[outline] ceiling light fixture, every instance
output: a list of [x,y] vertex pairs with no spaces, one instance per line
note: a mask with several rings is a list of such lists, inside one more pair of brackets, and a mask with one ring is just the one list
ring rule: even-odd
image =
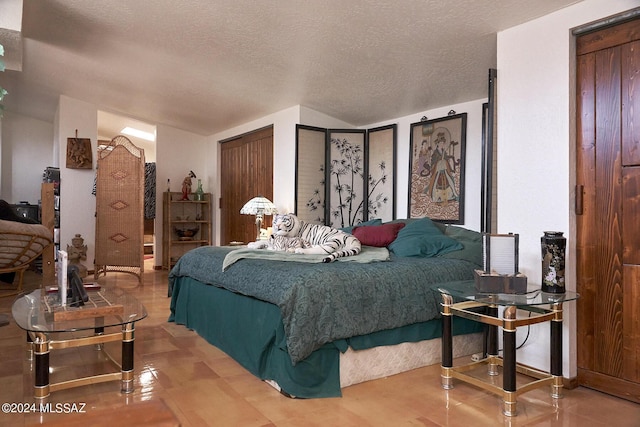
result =
[[121,133],[127,135],[136,137],[150,141],[155,141],[155,133],[146,132],[141,130],[130,127],[129,128],[128,126],[121,130]]

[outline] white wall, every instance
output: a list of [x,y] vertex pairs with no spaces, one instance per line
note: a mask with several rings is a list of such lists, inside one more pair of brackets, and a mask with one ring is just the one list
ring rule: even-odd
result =
[[300,124],[324,128],[343,129],[347,129],[356,128],[353,125],[323,113],[316,111],[304,106],[300,106]]
[[202,179],[203,191],[215,193],[213,185],[214,181],[209,176],[214,160],[206,156],[208,138],[164,125],[157,125],[155,154],[156,160],[156,208],[155,231],[154,266],[162,265],[162,248],[163,226],[162,222],[163,214],[163,194],[167,189],[167,180],[170,180],[171,191],[181,191],[183,179],[193,170],[198,179]]
[[[538,19],[499,33],[497,43],[498,165],[498,232],[512,231],[520,234],[520,268],[532,283],[540,283],[541,275],[540,238],[545,230],[563,231],[568,238],[567,265],[567,289],[575,290],[575,267],[574,218],[572,210],[573,188],[575,174],[574,105],[574,38],[571,34],[572,28],[639,6],[638,0],[586,0],[575,5]],[[549,363],[549,344],[548,324],[533,326],[527,345],[517,353],[518,360],[535,367],[548,369]],[[565,307],[563,376],[575,377],[577,373],[575,303],[566,303]]]
[[[144,139],[122,134],[129,139],[131,143],[140,149],[144,150],[145,163],[151,163],[156,162],[156,145],[155,141],[149,141]],[[98,135],[98,141],[111,141],[116,135],[106,136],[108,135]]]
[[1,198],[11,203],[17,203],[21,201],[27,201],[31,204],[37,204],[41,196],[42,173],[46,167],[52,165],[53,124],[8,111],[5,111],[2,123],[2,161]]
[[[58,161],[60,168],[60,237],[61,250],[67,248],[75,234],[81,234],[87,247],[87,260],[85,264],[89,270],[93,270],[93,262],[95,254],[95,218],[96,200],[92,193],[95,174],[97,139],[97,109],[95,105],[64,96],[60,96],[58,110],[54,126],[57,137],[53,144],[57,146]],[[93,157],[93,169],[71,169],[66,167],[66,156],[67,138],[76,137],[76,129],[78,138],[90,138]]]

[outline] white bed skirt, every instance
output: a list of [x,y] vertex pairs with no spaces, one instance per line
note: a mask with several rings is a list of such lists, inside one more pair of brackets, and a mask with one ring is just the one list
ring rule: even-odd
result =
[[[438,338],[430,340],[415,342],[409,342],[357,351],[350,348],[344,353],[340,353],[340,384],[341,388],[371,380],[385,377],[441,362],[442,339]],[[482,342],[483,334],[479,333],[453,336],[453,353],[454,358],[481,352],[483,347]]]

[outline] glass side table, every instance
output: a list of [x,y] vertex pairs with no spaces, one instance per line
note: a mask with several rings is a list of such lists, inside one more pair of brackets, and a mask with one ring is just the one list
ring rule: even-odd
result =
[[[27,340],[30,345],[31,356],[35,358],[35,375],[34,394],[36,398],[45,398],[53,391],[105,381],[120,380],[122,393],[129,393],[133,391],[134,334],[136,322],[147,317],[146,309],[136,298],[115,287],[103,287],[99,290],[88,290],[89,301],[79,307],[63,306],[59,304],[57,294],[47,294],[44,290],[39,289],[17,298],[12,307],[12,314],[16,324],[27,332]],[[51,350],[96,344],[100,350],[104,351],[103,342],[122,341],[122,359],[120,364],[107,353],[107,357],[119,368],[120,372],[97,375],[51,384],[49,377],[49,355]],[[62,334],[79,333],[65,340],[51,339],[51,333]],[[105,328],[120,327],[122,331],[105,334]]]
[[[434,289],[441,294],[443,331],[441,377],[443,389],[453,389],[453,377],[502,396],[504,404],[503,413],[508,416],[517,416],[516,398],[520,394],[545,385],[551,385],[551,397],[561,399],[563,386],[562,365],[562,303],[579,299],[579,294],[567,291],[563,294],[543,293],[540,289],[530,285],[526,294],[492,294],[480,293],[476,290],[474,280],[438,284]],[[486,358],[465,365],[453,367],[452,330],[452,316],[462,317],[488,325]],[[516,363],[516,328],[541,322],[550,321],[550,370],[546,372]],[[503,383],[502,387],[484,381],[467,373],[481,364],[487,364],[489,376],[498,375],[498,366],[502,366]],[[517,371],[536,379],[516,389],[516,375]],[[498,327],[503,330],[503,357],[498,356]],[[517,318],[517,310],[529,312],[530,316]],[[498,307],[505,307],[501,316]]]

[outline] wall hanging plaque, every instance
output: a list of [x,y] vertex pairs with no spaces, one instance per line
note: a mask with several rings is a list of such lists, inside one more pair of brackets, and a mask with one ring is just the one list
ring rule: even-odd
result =
[[66,165],[67,168],[82,169],[92,169],[92,157],[91,142],[89,138],[77,138],[77,130],[75,138],[67,138]]

